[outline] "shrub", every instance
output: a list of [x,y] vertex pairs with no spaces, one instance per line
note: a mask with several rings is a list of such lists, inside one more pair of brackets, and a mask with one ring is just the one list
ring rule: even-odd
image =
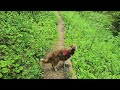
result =
[[120,37],[113,37],[111,31],[109,30],[111,25],[112,17],[111,19],[108,15],[96,12],[88,11],[90,12],[67,12],[63,11],[61,15],[62,15],[65,23],[65,42],[66,46],[68,46],[72,43],[76,45],[77,46],[77,50],[71,59],[73,66],[73,68],[76,72],[78,80],[79,78],[88,79],[96,79],[96,78],[100,79],[111,78],[111,79],[116,78],[120,78],[119,71],[120,73],[120,60],[119,62],[120,55],[120,51],[119,47]]
[[8,79],[13,78],[21,78],[25,79],[36,78],[40,78],[41,72],[41,68],[39,64],[39,60],[52,46],[56,41],[57,35],[56,28],[56,24],[57,20],[56,17],[53,12],[37,11],[5,11],[1,11],[0,14],[0,56],[1,60],[0,61],[0,78],[4,78]]

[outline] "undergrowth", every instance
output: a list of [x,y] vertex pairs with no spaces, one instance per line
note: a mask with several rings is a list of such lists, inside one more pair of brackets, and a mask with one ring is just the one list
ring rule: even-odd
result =
[[39,59],[43,57],[46,52],[51,48],[53,44],[55,44],[57,36],[56,27],[57,19],[55,15],[52,11],[48,12],[50,11],[0,11],[0,78],[9,79],[14,78],[21,79],[36,79],[40,78],[41,72],[41,67],[39,63]]
[[113,19],[108,15],[106,13],[106,15],[101,13],[89,11],[78,12],[68,11],[62,11],[62,13],[61,14],[64,20],[65,26],[65,45],[68,46],[71,44],[73,44],[77,46],[77,49],[75,53],[71,59],[73,66],[73,68],[75,71],[78,79],[119,79],[120,77],[120,38],[119,36],[113,37],[112,33],[110,30]]

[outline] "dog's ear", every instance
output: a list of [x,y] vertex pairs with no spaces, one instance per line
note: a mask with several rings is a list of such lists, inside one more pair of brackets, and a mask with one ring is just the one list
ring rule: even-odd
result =
[[72,48],[75,46],[73,44],[69,46]]
[[69,46],[73,49],[77,49],[76,48],[73,44]]

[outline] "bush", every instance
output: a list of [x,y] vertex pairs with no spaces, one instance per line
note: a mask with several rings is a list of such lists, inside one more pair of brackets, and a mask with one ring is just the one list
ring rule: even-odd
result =
[[112,22],[113,28],[113,34],[114,36],[118,36],[118,34],[120,31],[120,12],[113,12],[112,15],[114,21]]
[[120,55],[120,51],[119,47],[120,37],[113,37],[111,31],[109,30],[111,25],[112,17],[111,19],[108,15],[96,12],[88,11],[90,12],[67,12],[63,11],[61,15],[62,15],[65,23],[65,42],[66,46],[68,46],[72,43],[76,45],[77,46],[77,50],[71,59],[73,66],[73,68],[76,72],[78,80],[79,79],[94,79],[99,78],[97,79],[114,78],[120,78],[119,71],[120,73],[120,60],[119,62]]
[[111,23],[112,23],[112,28],[111,29],[114,37],[115,36],[119,36],[120,28],[120,12],[118,11],[107,11],[106,14],[111,15],[112,19],[113,19]]
[[[57,20],[56,17],[53,12],[37,11],[14,11],[1,11],[0,14],[0,56],[1,60],[0,61],[0,78],[7,78],[5,79],[12,78],[21,78],[25,79],[34,78],[40,78],[41,72],[41,68],[39,64],[39,59],[43,57],[43,56],[52,46],[56,41],[57,36],[56,27]],[[49,19],[48,17],[49,15]]]

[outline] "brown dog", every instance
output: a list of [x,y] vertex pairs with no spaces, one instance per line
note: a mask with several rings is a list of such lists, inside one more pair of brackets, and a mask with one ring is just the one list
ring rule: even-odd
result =
[[49,55],[46,59],[41,59],[41,62],[44,63],[51,63],[54,70],[57,71],[56,66],[60,60],[64,62],[64,66],[65,65],[65,61],[69,59],[74,53],[76,49],[75,46],[72,45],[68,48],[62,49],[54,52]]

